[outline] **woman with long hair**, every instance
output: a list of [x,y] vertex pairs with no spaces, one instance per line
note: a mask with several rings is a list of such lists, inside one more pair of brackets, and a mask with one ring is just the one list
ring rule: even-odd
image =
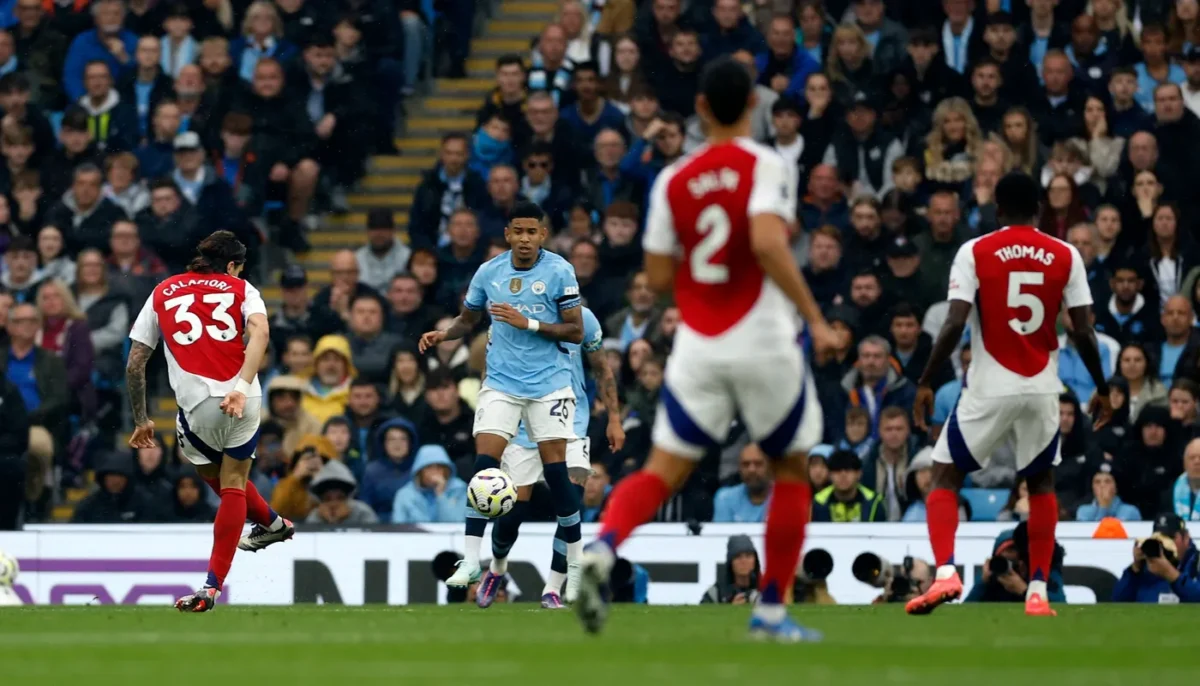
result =
[[1123,243],[1130,246],[1135,250],[1141,250],[1145,245],[1149,235],[1154,211],[1163,193],[1163,188],[1155,172],[1147,169],[1135,173],[1131,192],[1126,198],[1122,208]]
[[64,252],[65,240],[62,230],[53,225],[45,225],[39,231],[37,237],[37,247],[39,259],[39,272],[38,280],[60,280],[69,286],[73,284],[76,278],[77,264]]
[[1108,180],[1116,174],[1125,146],[1125,138],[1112,135],[1110,113],[1103,100],[1093,94],[1086,98],[1084,109],[1084,136],[1070,139],[1069,142],[1079,145],[1085,149],[1093,171],[1092,180],[1103,194],[1106,189]]
[[1137,37],[1130,15],[1126,10],[1124,0],[1091,0],[1085,11],[1094,18],[1100,34],[1100,41],[1107,49],[1120,51],[1122,62],[1132,62],[1137,61],[1136,51],[1137,47],[1136,43]]
[[613,53],[612,66],[603,82],[605,97],[626,114],[629,114],[632,94],[636,88],[645,85],[645,78],[641,69],[641,53],[636,39],[631,35],[626,34],[617,38],[613,44]]
[[100,377],[117,383],[122,378],[124,345],[130,326],[130,307],[126,295],[112,292],[108,280],[108,272],[103,255],[99,250],[85,249],[78,254],[77,279],[73,289],[80,308],[86,317],[96,361],[96,369]]
[[872,47],[861,28],[854,24],[847,23],[838,26],[834,31],[829,52],[825,64],[825,73],[830,77],[835,95],[840,102],[847,106],[854,102],[857,93],[864,92],[871,94],[876,77],[871,59]]
[[390,372],[387,390],[387,398],[391,407],[397,414],[417,423],[421,421],[427,409],[424,397],[426,369],[425,358],[412,348],[404,347],[395,350],[389,367]]
[[934,111],[932,132],[925,138],[924,162],[926,179],[936,184],[948,184],[956,188],[970,178],[982,140],[982,133],[967,101],[958,97],[952,97],[940,102]]
[[36,303],[43,316],[43,324],[36,337],[35,341],[38,346],[61,357],[66,368],[68,389],[78,404],[74,406],[87,421],[94,416],[96,399],[92,381],[95,353],[86,319],[69,287],[61,281],[54,280],[41,284],[36,297]]
[[1122,215],[1116,206],[1107,203],[1100,205],[1097,209],[1093,220],[1097,228],[1096,237],[1096,247],[1097,259],[1103,264],[1120,264],[1129,253],[1129,248],[1122,239]]
[[1177,58],[1184,56],[1189,50],[1200,45],[1200,2],[1196,0],[1176,0],[1170,4],[1167,23],[1168,45],[1168,53]]
[[796,5],[795,13],[796,21],[796,43],[798,48],[808,53],[817,64],[825,64],[833,31],[832,23],[826,14],[822,0],[799,0]]
[[1005,113],[1002,125],[1002,138],[1013,153],[1014,167],[1020,169],[1031,176],[1035,175],[1045,163],[1046,153],[1039,139],[1037,125],[1029,111],[1023,107],[1013,107]]
[[1128,388],[1127,401],[1129,408],[1129,422],[1136,422],[1139,413],[1146,407],[1153,404],[1164,405],[1167,400],[1167,389],[1151,368],[1151,358],[1144,346],[1138,342],[1131,342],[1122,347],[1118,358],[1117,373],[1125,382]]
[[255,0],[247,9],[241,28],[241,35],[230,43],[229,50],[234,67],[242,80],[246,82],[252,82],[255,67],[260,59],[269,57],[285,63],[296,54],[297,48],[283,38],[283,24],[275,5],[268,0]]
[[[1179,293],[1184,279],[1190,270],[1197,265],[1198,261],[1181,223],[1180,211],[1176,205],[1165,203],[1157,206],[1153,211],[1147,247],[1149,268],[1154,277],[1154,285],[1159,295],[1159,304],[1165,304],[1170,297]],[[1152,288],[1146,288],[1147,295]]]
[[1060,173],[1053,176],[1046,190],[1046,196],[1038,226],[1042,231],[1061,239],[1065,239],[1067,232],[1072,226],[1088,220],[1087,212],[1080,199],[1075,181],[1067,174]]

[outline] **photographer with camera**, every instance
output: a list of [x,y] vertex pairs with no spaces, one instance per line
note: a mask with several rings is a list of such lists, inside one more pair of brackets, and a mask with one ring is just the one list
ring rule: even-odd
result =
[[[964,599],[964,602],[1024,602],[1029,579],[1029,546],[1026,522],[1022,522],[1015,529],[1003,532],[996,538],[992,556],[985,561],[981,576]],[[1046,583],[1048,600],[1053,603],[1066,602],[1063,588],[1062,569],[1065,550],[1056,542],[1051,560],[1050,572]]]
[[904,603],[926,592],[933,583],[933,569],[928,562],[906,555],[900,564],[894,565],[877,554],[865,552],[856,557],[852,566],[852,573],[857,580],[870,586],[880,589],[884,592],[873,600],[871,604],[892,603]]
[[1182,518],[1174,514],[1162,514],[1155,521],[1152,536],[1135,542],[1132,564],[1125,570],[1113,591],[1112,601],[1168,604],[1200,602],[1200,558]]
[[701,604],[715,603],[726,604],[743,604],[755,601],[758,595],[758,579],[761,571],[758,554],[750,537],[744,534],[737,534],[728,538],[726,563],[717,580],[705,593],[700,600]]

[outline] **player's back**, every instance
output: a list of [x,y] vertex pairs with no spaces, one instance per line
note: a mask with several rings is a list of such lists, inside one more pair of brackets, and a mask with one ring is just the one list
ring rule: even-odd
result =
[[[705,146],[665,170],[657,180],[652,197],[645,245],[648,253],[681,255],[675,278],[675,300],[681,312],[682,329],[709,338],[723,336],[736,330],[751,329],[758,341],[793,339],[797,333],[794,309],[779,289],[764,275],[751,245],[750,217],[759,213],[773,213],[789,222],[795,219],[795,180],[779,154],[746,138]],[[745,356],[748,350],[732,351]]]
[[[160,334],[164,342],[170,380],[181,409],[190,410],[208,397],[222,396],[232,390],[245,359],[244,333],[246,320],[253,313],[267,314],[258,290],[242,279],[225,274],[187,272],[164,280],[156,286],[134,325],[130,335],[135,340],[149,344],[156,343]],[[256,377],[248,397],[261,396],[261,390]]]
[[953,297],[957,289],[974,286],[974,309],[972,319],[972,363],[967,384],[975,394],[990,396],[1020,395],[1026,393],[1057,393],[1061,387],[1057,367],[1058,340],[1056,326],[1062,307],[1091,302],[1081,259],[1073,247],[1032,227],[1014,226],[969,241],[959,252],[951,278],[950,290]]

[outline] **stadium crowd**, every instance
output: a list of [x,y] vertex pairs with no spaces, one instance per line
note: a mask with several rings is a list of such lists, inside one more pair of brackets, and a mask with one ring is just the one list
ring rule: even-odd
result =
[[[416,192],[407,228],[384,210],[370,212],[363,247],[332,256],[332,284],[312,293],[304,269],[292,264],[279,277],[283,301],[271,316],[271,358],[263,372],[267,415],[253,478],[281,515],[314,523],[460,522],[463,483],[473,462],[472,411],[483,367],[487,328],[419,356],[415,339],[453,316],[475,268],[503,250],[507,214],[522,197],[541,205],[553,232],[548,245],[573,263],[585,301],[604,325],[608,362],[619,380],[628,445],[616,455],[608,452],[601,419],[592,423],[593,474],[584,487],[584,520],[596,521],[612,483],[642,465],[679,311],[653,295],[641,273],[640,236],[652,183],[663,167],[704,143],[693,105],[700,69],[713,56],[733,55],[759,80],[752,135],[794,163],[801,201],[793,251],[832,325],[852,334],[852,345],[811,363],[825,418],[825,442],[810,459],[815,521],[924,521],[931,445],[950,416],[971,358],[967,344],[937,376],[935,417],[928,436],[912,427],[914,389],[943,316],[950,264],[963,241],[999,228],[992,196],[999,177],[1017,168],[1040,180],[1045,192],[1040,228],[1075,245],[1085,259],[1116,419],[1096,432],[1082,410],[1095,390],[1077,354],[1062,337],[1061,462],[1057,478],[1063,520],[1152,519],[1165,512],[1200,522],[1200,241],[1200,195],[1187,191],[1188,179],[1200,178],[1200,4],[1195,0],[758,0],[562,0],[557,19],[531,39],[529,52],[495,60],[495,88],[480,104],[475,131],[447,134]],[[416,72],[407,50],[379,38],[410,33],[409,2],[343,0],[353,13],[325,20],[312,0],[256,1],[232,24],[204,3],[91,2],[98,29],[77,30],[64,65],[46,65],[38,36],[67,32],[72,11],[53,1],[16,0],[17,23],[0,37],[0,104],[4,107],[0,213],[8,380],[5,405],[23,397],[60,467],[95,470],[100,488],[75,512],[78,521],[206,521],[212,514],[201,486],[181,469],[170,447],[91,455],[67,438],[117,407],[123,338],[146,283],[179,266],[200,234],[219,226],[299,250],[316,195],[332,206],[361,173],[366,152],[388,148],[388,95],[360,84],[389,77],[401,93]],[[737,426],[658,516],[659,521],[762,522],[771,490],[770,464]],[[963,518],[1021,521],[1029,498],[1004,447],[964,490]],[[402,33],[368,25],[360,5],[388,6]],[[65,107],[57,143],[44,113]],[[548,499],[535,495],[535,518],[552,519]],[[19,455],[27,437],[16,435],[0,454]],[[452,48],[452,76],[461,73],[462,48]],[[272,221],[258,221],[272,199],[280,209]]]

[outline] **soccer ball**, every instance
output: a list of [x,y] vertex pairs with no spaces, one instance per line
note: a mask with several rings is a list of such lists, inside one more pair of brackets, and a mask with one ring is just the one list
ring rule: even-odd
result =
[[0,587],[8,587],[12,586],[16,579],[19,572],[19,567],[17,559],[12,557],[0,550]]
[[471,480],[468,486],[467,493],[468,502],[475,511],[489,518],[494,518],[502,516],[510,512],[513,508],[517,500],[517,493],[510,477],[504,472],[496,467],[479,471]]

